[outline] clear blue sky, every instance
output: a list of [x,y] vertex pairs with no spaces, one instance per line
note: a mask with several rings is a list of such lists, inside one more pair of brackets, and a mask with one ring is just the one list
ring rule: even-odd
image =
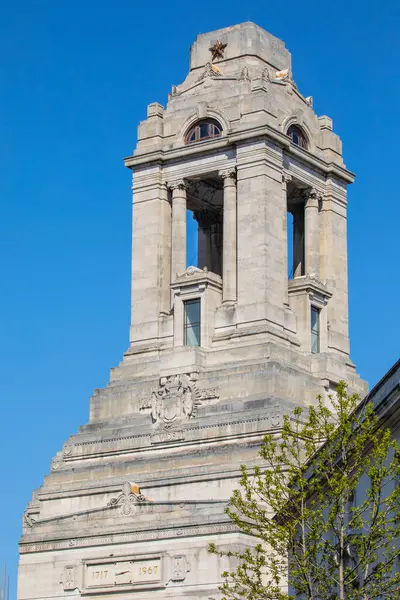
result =
[[0,29],[0,247],[2,283],[0,298],[0,357],[2,388],[0,431],[1,485],[0,500],[0,559],[6,559],[15,578],[21,515],[33,489],[39,487],[54,455],[68,436],[87,420],[89,397],[95,388],[107,384],[109,368],[117,364],[128,345],[131,225],[130,173],[123,168],[122,157],[130,154],[135,144],[137,122],[145,117],[147,104],[156,100],[165,103],[172,84],[181,83],[187,72],[189,47],[197,34],[251,19],[283,40],[293,55],[294,78],[304,96],[313,95],[316,113],[330,115],[343,141],[346,165],[359,175],[349,194],[349,265],[352,356],[361,375],[373,385],[398,357],[400,279],[398,268],[398,240],[400,209],[396,176],[398,169],[398,112],[400,103],[399,50],[400,7],[396,0],[377,2],[354,0],[327,2],[288,0],[281,2],[223,0],[194,2],[140,2],[92,0],[61,2],[46,0],[2,1]]

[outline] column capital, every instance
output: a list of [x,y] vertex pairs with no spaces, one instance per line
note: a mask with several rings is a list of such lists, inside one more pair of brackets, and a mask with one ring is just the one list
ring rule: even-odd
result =
[[236,180],[236,167],[231,167],[229,168],[220,170],[218,174],[220,178],[224,179],[224,184],[228,182],[226,181],[233,180],[231,183]]
[[175,181],[167,182],[167,187],[172,190],[187,190],[189,186],[185,179],[181,178],[181,179]]
[[323,198],[323,193],[318,190],[315,188],[306,188],[308,189],[302,190],[301,194],[305,202],[311,206],[316,202],[320,202]]

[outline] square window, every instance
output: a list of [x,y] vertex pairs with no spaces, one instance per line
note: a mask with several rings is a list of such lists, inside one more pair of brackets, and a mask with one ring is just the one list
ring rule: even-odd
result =
[[192,300],[184,301],[184,345],[189,346],[200,346],[201,342],[201,335],[200,330],[201,326],[200,317],[200,299],[196,299]]

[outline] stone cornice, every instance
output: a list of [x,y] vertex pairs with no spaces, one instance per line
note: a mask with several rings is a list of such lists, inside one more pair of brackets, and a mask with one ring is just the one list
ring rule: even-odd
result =
[[[239,461],[236,461],[234,467],[231,462],[226,462],[219,465],[217,470],[211,470],[209,465],[195,467],[198,471],[194,472],[192,467],[176,469],[172,471],[167,475],[163,472],[154,474],[142,473],[136,479],[137,484],[142,487],[161,488],[171,485],[187,484],[190,475],[190,483],[207,482],[216,478],[219,480],[225,479],[240,478],[241,472]],[[95,496],[101,494],[114,494],[119,492],[121,488],[121,482],[113,480],[113,482],[106,485],[103,480],[102,485],[86,481],[77,487],[75,482],[64,483],[62,491],[56,487],[52,489],[51,485],[47,485],[39,490],[37,494],[38,504],[29,503],[29,512],[35,511],[40,513],[40,502],[57,500],[65,498]],[[261,463],[261,459],[255,459],[254,464]],[[251,475],[254,470],[254,466],[248,470]]]
[[[131,453],[160,451],[159,448],[175,446],[197,446],[200,438],[185,439],[181,441],[171,442],[155,446],[150,444],[151,431],[141,434],[106,438],[99,440],[76,442],[68,444],[69,452],[62,457],[62,462],[66,463],[100,457]],[[233,417],[222,423],[202,422],[199,418],[198,422],[193,421],[191,425],[185,425],[182,430],[187,433],[210,429],[215,429],[218,435],[208,438],[207,443],[218,441],[222,442],[226,440],[239,439],[245,437],[251,438],[258,437],[262,438],[266,432],[280,427],[282,411],[279,407],[275,407],[258,416],[243,418]],[[243,425],[245,430],[246,424],[260,422],[260,428],[256,431],[249,429],[241,432],[231,433],[222,433],[220,428],[225,427],[229,431],[235,425]],[[93,446],[93,450],[82,454],[74,454],[75,449]],[[118,443],[119,449],[102,449],[114,441]],[[136,444],[140,438],[146,443]],[[123,442],[129,445],[124,447]]]
[[172,160],[190,158],[194,156],[219,150],[252,138],[263,137],[274,140],[284,151],[287,155],[291,155],[299,159],[307,165],[311,165],[320,171],[326,174],[332,174],[348,183],[352,183],[356,177],[352,172],[337,164],[332,162],[327,162],[302,148],[299,148],[290,143],[290,139],[283,133],[267,125],[250,128],[244,131],[239,131],[230,133],[225,137],[191,146],[187,146],[183,145],[179,147],[170,149],[162,149],[124,158],[124,162],[126,167],[133,169],[137,166],[145,164],[149,165],[155,162],[161,162],[166,163]]
[[[23,536],[20,541],[19,548],[21,554],[55,551],[56,550],[62,550],[118,544],[131,544],[136,542],[204,536],[228,533],[241,533],[239,529],[231,522],[220,522],[187,526],[179,526],[167,528],[139,530],[135,531],[84,536],[64,537],[59,534],[55,537],[51,537],[47,535],[37,536],[37,540],[32,540],[33,535]],[[42,539],[45,537],[49,539]]]

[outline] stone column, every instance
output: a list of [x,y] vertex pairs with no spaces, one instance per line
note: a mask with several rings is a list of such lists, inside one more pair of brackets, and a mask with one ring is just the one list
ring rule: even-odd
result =
[[187,185],[183,179],[169,184],[169,186],[172,191],[172,238],[171,243],[172,247],[171,254],[171,281],[175,280],[177,276],[182,275],[186,269],[186,219],[187,199],[186,195]]
[[234,303],[237,299],[237,200],[236,177],[236,168],[220,171],[219,176],[224,180],[223,222],[223,303]]
[[304,273],[304,204],[299,204],[292,210],[293,220],[293,278],[301,277]]
[[319,201],[323,196],[313,188],[304,192],[305,202],[305,274],[314,274],[319,275],[320,269],[320,249],[319,244],[320,240],[319,221]]
[[[286,173],[282,173],[282,191],[283,213],[282,234],[283,244],[283,248],[284,258],[283,256],[284,269],[288,270],[288,242],[287,219],[287,185],[292,180],[292,176]],[[283,294],[284,302],[285,306],[289,306],[288,293],[288,273],[284,280],[284,287]]]

